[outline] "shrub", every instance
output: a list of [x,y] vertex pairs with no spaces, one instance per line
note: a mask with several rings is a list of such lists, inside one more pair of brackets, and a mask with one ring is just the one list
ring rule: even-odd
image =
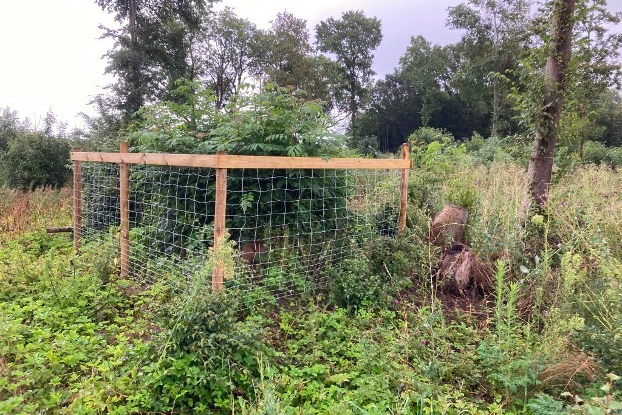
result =
[[356,309],[367,306],[376,306],[384,303],[387,299],[384,294],[380,276],[372,273],[369,261],[365,256],[344,259],[329,269],[330,281],[330,289],[332,301],[339,306],[351,309]]
[[429,127],[421,127],[413,133],[408,137],[408,142],[412,143],[418,146],[424,146],[430,144],[434,142],[444,144],[449,144],[455,141],[454,137],[448,132],[442,129],[435,128]]
[[70,144],[65,140],[46,136],[42,133],[34,132],[21,135],[10,141],[7,151],[0,156],[0,181],[9,187],[24,190],[32,190],[36,188],[49,186],[57,188],[66,184],[70,176],[70,172],[67,166],[69,160]]
[[382,276],[383,290],[388,297],[395,297],[404,289],[410,287],[413,278],[426,275],[428,270],[428,245],[426,241],[419,237],[416,231],[407,230],[394,237],[377,237],[370,240],[366,245],[366,254],[369,259],[370,273]]
[[[152,362],[146,369],[147,374],[146,385],[150,389],[152,398],[151,409],[155,411],[181,410],[196,413],[207,413],[214,408],[229,410],[234,394],[249,397],[253,390],[253,382],[259,375],[259,364],[257,357],[261,351],[261,344],[258,340],[258,333],[251,321],[244,323],[238,311],[240,307],[240,297],[231,290],[213,291],[210,283],[213,260],[209,260],[202,271],[195,273],[190,279],[188,288],[164,306],[160,321],[163,328],[161,340],[163,353],[153,356]],[[231,274],[231,259],[225,262],[226,276]],[[226,247],[219,255],[225,255],[230,258],[230,247]]]
[[345,258],[328,269],[331,293],[334,302],[339,306],[354,309],[362,307],[386,307],[390,306],[402,290],[410,286],[414,275],[421,272],[423,251],[420,244],[414,244],[415,237],[401,235],[396,237],[378,236],[367,241],[365,245],[365,255],[361,256]]
[[[224,113],[214,113],[209,99],[199,100],[191,116],[187,114],[187,108],[178,104],[165,103],[143,109],[146,121],[142,129],[130,136],[130,142],[137,150],[148,152],[158,151],[213,154],[219,151],[225,151],[233,155],[296,156],[334,156],[340,151],[341,139],[329,131],[329,120],[319,103],[305,100],[286,89],[268,86],[264,92],[234,97]],[[333,222],[331,229],[337,229],[336,222],[344,215],[347,190],[346,176],[340,172],[310,172],[303,170],[257,170],[250,172],[237,169],[228,171],[228,205],[240,207],[240,214],[227,216],[227,226],[236,240],[255,240],[257,235],[275,228],[288,228],[293,235],[306,234],[312,229],[325,229]],[[215,185],[213,171],[198,173],[196,169],[181,168],[172,173],[156,167],[134,168],[134,187],[151,196],[152,200],[141,200],[137,205],[159,210],[152,215],[157,223],[146,223],[166,232],[185,238],[193,227],[209,225],[213,217]],[[158,217],[164,216],[176,218],[165,223],[176,229],[163,229]],[[158,192],[150,190],[149,175],[158,177]],[[179,210],[178,200],[187,200],[184,211]],[[203,120],[203,124],[184,122],[187,118]],[[196,217],[186,216],[185,211],[196,212]],[[205,223],[194,223],[202,217]]]
[[441,210],[443,203],[441,189],[447,178],[454,174],[457,168],[465,163],[464,150],[457,146],[452,136],[441,130],[426,127],[418,130],[408,138],[411,145],[411,157],[416,171],[410,175],[409,186],[409,198],[412,203],[429,214]]
[[486,139],[476,133],[472,137],[463,143],[463,145],[467,153],[471,155],[475,160],[477,162],[488,164],[492,163],[494,161],[509,161],[514,158],[512,154],[514,149],[508,144],[509,138],[503,139],[497,136],[494,136]]
[[372,136],[359,136],[355,135],[348,138],[348,147],[354,150],[362,155],[368,156],[372,156],[376,155],[379,151],[378,141],[376,137]]
[[622,147],[607,147],[601,143],[592,141],[586,141],[584,149],[584,163],[603,164],[607,164],[612,167],[622,166]]

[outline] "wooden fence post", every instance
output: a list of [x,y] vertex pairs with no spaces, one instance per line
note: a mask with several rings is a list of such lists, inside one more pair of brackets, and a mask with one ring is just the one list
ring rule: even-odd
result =
[[[129,274],[129,192],[129,164],[121,162],[119,175],[120,181],[120,234],[119,238],[120,254],[121,276],[126,278]],[[128,143],[126,142],[120,142],[120,153],[129,153]]]
[[[225,223],[226,215],[227,191],[227,168],[220,168],[217,159],[216,178],[216,191],[215,202],[214,225],[214,239],[213,250],[216,260],[214,267],[212,278],[212,288],[219,291],[222,287],[224,278],[224,267],[221,249],[224,243],[226,227]],[[227,153],[219,152],[218,155],[226,154]]]
[[[400,206],[398,224],[398,230],[401,232],[405,230],[406,226],[406,222],[408,199],[408,186],[409,172],[410,168],[406,168],[402,170],[400,189]],[[404,143],[401,148],[401,159],[409,159],[410,151],[410,147],[408,143]]]
[[[82,211],[82,168],[80,161],[74,161],[73,164],[73,227],[73,236],[74,248],[77,253],[80,250],[81,242]],[[72,152],[79,152],[81,148],[74,148]]]

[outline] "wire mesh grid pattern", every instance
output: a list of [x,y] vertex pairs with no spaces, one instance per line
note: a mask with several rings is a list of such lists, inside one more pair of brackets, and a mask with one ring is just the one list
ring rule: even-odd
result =
[[[224,221],[227,234],[227,274],[224,287],[234,287],[238,292],[253,293],[255,303],[269,302],[327,285],[331,266],[346,257],[360,254],[367,239],[379,234],[392,235],[397,232],[400,203],[400,169],[271,169],[228,169],[226,180],[226,215]],[[161,283],[174,290],[185,290],[199,278],[209,283],[214,265],[213,258],[216,206],[216,169],[136,164],[129,167],[129,276],[145,284]],[[84,244],[99,243],[105,238],[115,241],[121,224],[119,165],[115,163],[81,163],[81,237]]]

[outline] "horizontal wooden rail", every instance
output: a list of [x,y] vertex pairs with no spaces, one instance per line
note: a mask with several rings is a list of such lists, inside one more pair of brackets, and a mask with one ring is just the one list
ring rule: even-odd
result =
[[190,154],[138,153],[75,152],[71,152],[71,161],[92,162],[98,162],[155,165],[206,168],[260,169],[408,169],[412,167],[412,161],[407,159],[373,159],[351,158],[325,158],[261,156]]

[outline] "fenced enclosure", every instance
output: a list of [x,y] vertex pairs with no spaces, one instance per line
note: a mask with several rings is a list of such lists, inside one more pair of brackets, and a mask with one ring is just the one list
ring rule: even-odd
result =
[[242,290],[267,293],[270,298],[280,298],[326,284],[328,269],[342,258],[360,253],[367,240],[375,235],[393,236],[406,225],[406,216],[408,172],[411,166],[408,146],[402,147],[402,159],[335,159],[292,157],[279,157],[190,154],[129,153],[126,143],[122,143],[119,153],[72,152],[71,158],[74,164],[74,242],[77,250],[85,243],[110,244],[117,250],[121,274],[147,283],[162,282],[182,291],[198,279],[220,290],[226,281]]

